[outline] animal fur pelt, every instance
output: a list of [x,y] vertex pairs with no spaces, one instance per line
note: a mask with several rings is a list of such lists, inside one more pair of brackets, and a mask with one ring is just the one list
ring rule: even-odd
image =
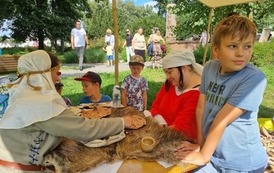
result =
[[[74,173],[79,172],[95,167],[99,164],[104,163],[109,163],[116,160],[132,159],[133,158],[146,161],[150,161],[161,160],[170,163],[175,164],[179,162],[173,155],[175,148],[180,145],[181,141],[186,140],[184,136],[180,133],[176,131],[166,127],[159,125],[153,118],[147,117],[146,120],[146,125],[136,130],[126,130],[126,137],[118,142],[105,147],[93,148],[88,147],[79,142],[72,140],[68,139],[64,139],[59,146],[45,156],[42,164],[47,167],[52,166],[54,167],[56,173],[62,173],[66,172]],[[127,115],[138,115],[144,117],[144,115],[135,109],[131,107],[127,107],[125,108],[112,110],[110,117],[119,117]],[[140,145],[140,140],[145,136],[150,136],[154,138],[156,142],[156,144],[152,152],[148,153],[143,152]]]

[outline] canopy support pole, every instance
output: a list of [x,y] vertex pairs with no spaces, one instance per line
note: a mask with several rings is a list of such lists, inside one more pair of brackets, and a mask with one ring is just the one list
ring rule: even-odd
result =
[[117,13],[117,9],[116,0],[112,0],[112,7],[113,15],[114,31],[114,35],[115,41],[114,45],[115,59],[115,85],[118,85],[119,83],[119,62],[118,45],[118,24]]
[[208,49],[208,40],[210,33],[210,29],[212,21],[212,18],[214,10],[215,9],[211,8],[209,17],[207,30],[206,37],[206,42],[203,58],[203,65],[204,65],[206,61],[206,57]]

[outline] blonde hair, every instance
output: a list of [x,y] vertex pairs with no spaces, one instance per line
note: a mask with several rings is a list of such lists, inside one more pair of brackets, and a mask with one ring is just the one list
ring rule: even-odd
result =
[[110,30],[109,27],[106,31],[106,33],[112,34],[111,28]]
[[161,36],[161,34],[160,30],[157,30],[156,34],[159,36]]
[[247,38],[251,35],[253,38],[253,42],[257,41],[256,40],[256,37],[257,29],[254,23],[246,17],[236,15],[232,15],[232,16],[226,18],[221,21],[217,25],[214,29],[213,36],[213,45],[220,46],[221,42],[221,38],[222,39],[226,37],[230,37],[234,38],[237,36],[239,36],[241,41]]

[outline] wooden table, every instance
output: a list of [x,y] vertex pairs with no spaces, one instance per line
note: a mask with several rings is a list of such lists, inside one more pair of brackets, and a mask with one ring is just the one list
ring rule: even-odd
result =
[[183,167],[179,166],[173,166],[166,168],[161,165],[157,162],[153,161],[153,162],[142,161],[134,159],[128,159],[130,160],[125,160],[121,166],[120,167],[117,173],[177,173],[188,172],[198,167],[195,165],[189,164],[185,164]]

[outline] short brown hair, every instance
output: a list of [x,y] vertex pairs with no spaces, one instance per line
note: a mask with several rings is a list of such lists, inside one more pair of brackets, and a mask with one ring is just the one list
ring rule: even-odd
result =
[[253,40],[255,43],[256,39],[256,35],[257,29],[254,23],[246,17],[241,16],[237,15],[233,15],[231,16],[226,18],[221,21],[217,25],[214,29],[213,36],[213,45],[220,46],[221,42],[221,38],[222,39],[229,36],[233,38],[237,36],[239,36],[241,41],[245,39],[251,35],[253,36]]
[[58,57],[54,54],[50,52],[47,52],[50,58],[51,62],[51,68],[55,67],[60,66],[60,61]]

